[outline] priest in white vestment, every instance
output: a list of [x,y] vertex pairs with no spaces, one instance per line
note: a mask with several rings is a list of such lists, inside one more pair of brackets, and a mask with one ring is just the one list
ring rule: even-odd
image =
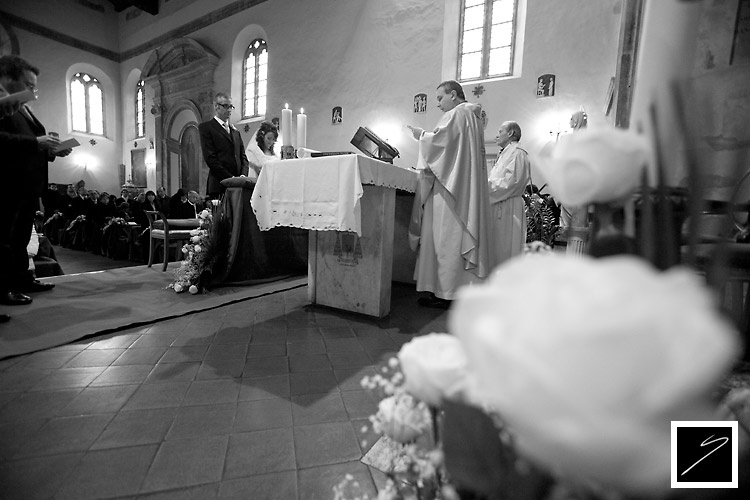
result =
[[440,83],[436,92],[439,109],[445,113],[431,133],[416,127],[409,127],[419,144],[419,186],[416,194],[412,226],[410,234],[414,249],[418,251],[415,275],[418,291],[431,291],[433,296],[420,298],[419,305],[447,308],[461,286],[484,281],[494,266],[491,232],[491,219],[484,149],[484,127],[481,118],[481,106],[467,102],[461,85],[454,81]]
[[530,183],[530,163],[527,152],[518,145],[521,135],[521,128],[516,122],[506,121],[501,126],[495,139],[497,145],[501,148],[501,152],[489,174],[490,203],[492,207],[492,214],[495,260],[499,264],[522,252],[526,241],[527,226],[524,208],[523,196],[525,188]]

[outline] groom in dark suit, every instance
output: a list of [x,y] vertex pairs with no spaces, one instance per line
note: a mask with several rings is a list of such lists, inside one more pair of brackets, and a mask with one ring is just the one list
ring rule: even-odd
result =
[[[3,164],[0,170],[0,184],[7,187],[5,195],[0,198],[0,257],[0,304],[11,305],[29,304],[33,300],[23,293],[50,290],[55,284],[39,282],[29,273],[27,249],[36,212],[40,210],[40,198],[48,186],[48,163],[57,157],[70,155],[71,149],[54,151],[59,144],[58,138],[47,134],[45,128],[26,105],[22,105],[17,111],[0,119],[0,156]],[[18,56],[2,56],[0,60],[0,83],[8,93],[14,94],[26,90],[37,91],[37,77],[39,70]]]
[[231,97],[223,93],[217,93],[214,99],[214,117],[210,120],[199,124],[199,131],[203,156],[209,169],[209,173],[206,192],[211,199],[219,199],[226,189],[220,182],[224,179],[241,175],[246,175],[248,171],[248,163],[243,142],[239,131],[230,124],[230,115],[234,108]]

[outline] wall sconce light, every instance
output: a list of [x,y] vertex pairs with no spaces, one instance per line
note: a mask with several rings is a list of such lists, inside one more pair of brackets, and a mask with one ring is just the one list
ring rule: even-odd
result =
[[249,130],[250,128],[248,122],[247,124],[246,122],[243,128],[246,133],[250,131]]
[[97,142],[96,140],[92,138],[89,142],[92,146],[94,146],[98,143]]
[[139,147],[138,146],[138,145],[137,141],[134,141],[133,146],[135,148]]
[[153,139],[149,139],[149,149],[154,149],[155,147]]
[[554,120],[550,122],[550,136],[553,137],[556,142],[559,140],[560,136],[571,132],[570,114],[566,113],[558,113]]

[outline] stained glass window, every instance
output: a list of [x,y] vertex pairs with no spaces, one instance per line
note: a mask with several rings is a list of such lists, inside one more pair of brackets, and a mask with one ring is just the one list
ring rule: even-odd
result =
[[70,84],[71,100],[72,126],[73,130],[98,135],[105,135],[104,99],[104,95],[101,84],[97,79],[86,73],[78,73],[74,75]]
[[145,82],[141,79],[136,86],[135,107],[135,126],[136,138],[145,137]]
[[268,51],[266,41],[262,39],[257,39],[250,43],[245,55],[243,69],[243,118],[250,118],[265,115],[266,108],[268,62]]
[[464,81],[512,75],[517,11],[517,0],[464,0],[461,23],[461,32],[458,79]]

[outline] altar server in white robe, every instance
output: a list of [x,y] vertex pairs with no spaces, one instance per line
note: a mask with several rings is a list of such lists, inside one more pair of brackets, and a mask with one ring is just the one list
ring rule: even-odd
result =
[[501,126],[495,139],[497,145],[501,148],[501,152],[489,173],[489,187],[492,212],[495,261],[499,264],[522,252],[525,244],[527,226],[522,195],[530,180],[530,163],[527,152],[517,144],[521,137],[521,129],[517,122],[506,121]]
[[481,118],[481,106],[467,102],[462,88],[456,81],[447,81],[438,85],[436,93],[438,107],[444,114],[433,131],[429,132],[417,127],[408,126],[419,145],[419,186],[416,194],[410,234],[412,246],[418,253],[415,275],[418,291],[432,291],[431,296],[419,298],[420,306],[447,308],[461,286],[484,281],[494,266],[491,233],[491,219],[484,149],[484,127]]

